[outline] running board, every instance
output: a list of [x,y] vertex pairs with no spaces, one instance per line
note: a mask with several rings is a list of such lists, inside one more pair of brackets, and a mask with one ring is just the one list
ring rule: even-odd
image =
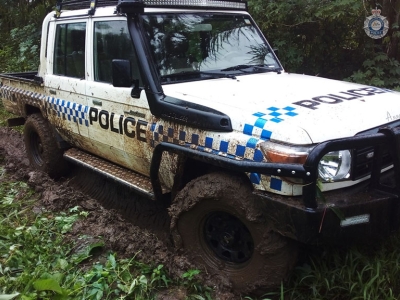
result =
[[[150,198],[154,200],[155,199],[151,183],[150,178],[140,174],[134,172],[130,170],[112,163],[103,159],[80,150],[76,148],[72,148],[64,152],[64,158],[71,162],[88,168],[116,181],[133,189],[142,195]],[[163,193],[167,191],[163,188]]]

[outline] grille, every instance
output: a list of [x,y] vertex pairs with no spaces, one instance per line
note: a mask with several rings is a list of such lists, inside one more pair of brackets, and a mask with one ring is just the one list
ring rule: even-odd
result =
[[[352,174],[352,180],[356,180],[362,178],[371,174],[373,166],[374,152],[374,146],[358,149],[354,149],[352,153],[353,160],[352,167],[353,165]],[[382,169],[383,169],[392,165],[393,161],[389,153],[388,148],[384,146],[382,150]],[[377,127],[359,133],[357,136],[362,135],[374,134],[378,132],[381,127]],[[400,121],[396,121],[391,123],[384,125],[392,128],[400,126]]]
[[[366,176],[370,175],[372,171],[374,155],[374,147],[368,147],[366,148],[353,150],[353,163],[352,180],[356,180]],[[382,154],[382,169],[392,165],[392,159],[387,149],[383,149]]]

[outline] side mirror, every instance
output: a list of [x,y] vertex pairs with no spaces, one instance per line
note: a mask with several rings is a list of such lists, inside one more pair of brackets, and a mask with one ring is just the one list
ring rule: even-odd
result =
[[131,70],[130,60],[115,59],[113,60],[112,61],[112,82],[114,87],[131,87],[132,85]]

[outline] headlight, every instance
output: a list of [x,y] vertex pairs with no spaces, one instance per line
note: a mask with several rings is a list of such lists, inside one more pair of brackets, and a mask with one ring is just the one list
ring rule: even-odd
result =
[[307,158],[308,154],[312,148],[307,146],[288,145],[280,144],[268,141],[260,144],[261,151],[268,162],[279,163],[293,163],[304,164]]
[[330,152],[323,157],[320,162],[318,168],[320,178],[325,182],[332,182],[340,180],[349,178],[350,174],[351,162],[351,154],[349,150],[342,150],[340,151],[336,151]]
[[[321,159],[318,166],[319,175],[323,182],[332,182],[350,178],[351,160],[351,154],[349,150],[338,151],[330,152]],[[303,146],[279,144],[271,141],[260,143],[260,148],[266,160],[273,163],[293,163],[304,164],[310,152],[313,148],[312,146]]]

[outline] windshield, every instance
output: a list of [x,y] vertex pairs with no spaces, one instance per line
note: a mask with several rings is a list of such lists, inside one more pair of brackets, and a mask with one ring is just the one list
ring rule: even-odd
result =
[[201,14],[194,14],[152,14],[143,16],[146,32],[150,40],[151,49],[163,82],[170,82],[174,76],[178,80],[188,80],[188,75],[192,74],[196,75],[201,79],[211,75],[221,73],[238,74],[269,71],[280,69],[280,65],[274,56],[269,46],[261,36],[247,15],[215,13]]

